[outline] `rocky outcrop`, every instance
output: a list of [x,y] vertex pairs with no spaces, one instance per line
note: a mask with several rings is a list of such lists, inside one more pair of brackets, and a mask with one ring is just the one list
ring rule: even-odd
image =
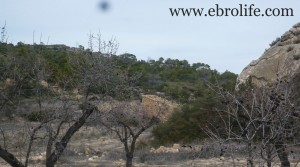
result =
[[142,95],[142,104],[147,113],[152,116],[158,116],[162,121],[166,121],[171,115],[174,111],[174,110],[179,109],[180,106],[176,103],[172,102],[168,100],[155,95]]
[[170,153],[187,152],[191,152],[191,151],[195,152],[199,152],[203,151],[203,145],[195,145],[193,146],[189,145],[185,145],[173,144],[173,146],[171,147],[160,146],[160,147],[156,149],[152,148],[151,148],[150,152],[155,153]]
[[264,54],[258,59],[253,61],[246,67],[244,69],[238,77],[237,86],[237,90],[239,89],[240,85],[249,81],[250,81],[252,85],[258,86],[260,87],[269,84],[275,83],[278,79],[283,80],[287,80],[292,81],[295,86],[300,85],[300,78],[299,80],[300,72],[300,23],[295,24],[289,31],[285,32],[282,36],[272,43],[270,48],[266,50]]
[[170,148],[171,147],[167,147],[161,146],[157,149],[152,148],[150,151],[150,152],[157,153],[178,153],[179,152],[179,148],[175,148],[174,146]]

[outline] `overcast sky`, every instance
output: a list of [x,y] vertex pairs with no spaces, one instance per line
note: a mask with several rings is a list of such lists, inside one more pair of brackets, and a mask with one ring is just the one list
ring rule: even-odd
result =
[[[131,53],[137,56],[138,59],[148,60],[149,58],[157,60],[160,57],[166,58],[187,59],[190,63],[201,62],[209,64],[212,68],[222,72],[228,70],[239,74],[245,66],[252,60],[260,57],[264,51],[275,38],[282,35],[286,31],[292,27],[295,23],[300,22],[300,0],[239,0],[163,0],[106,0],[109,4],[108,10],[101,10],[98,5],[105,0],[0,0],[0,27],[6,22],[6,26],[9,37],[9,42],[16,43],[20,41],[27,43],[33,43],[33,31],[35,35],[35,42],[39,43],[40,40],[45,43],[49,40],[49,44],[65,44],[71,46],[76,46],[80,45],[87,46],[89,32],[96,33],[100,31],[105,40],[109,40],[112,36],[116,38],[120,45],[118,53]],[[223,7],[237,8],[239,4],[253,4],[261,9],[270,8],[280,8],[284,7],[293,8],[294,12],[294,17],[173,17],[170,15],[169,8],[193,7],[194,8],[208,8],[215,7],[216,2]]]

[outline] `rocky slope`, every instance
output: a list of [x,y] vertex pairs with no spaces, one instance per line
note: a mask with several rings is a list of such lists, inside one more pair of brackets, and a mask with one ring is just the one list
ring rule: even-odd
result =
[[286,32],[279,38],[272,42],[271,47],[258,59],[253,61],[246,67],[244,69],[238,77],[237,86],[236,88],[239,89],[239,86],[249,80],[252,84],[260,87],[265,85],[274,83],[278,79],[285,79],[293,82],[294,87],[299,91],[300,85],[300,68],[300,23],[296,23],[290,30]]

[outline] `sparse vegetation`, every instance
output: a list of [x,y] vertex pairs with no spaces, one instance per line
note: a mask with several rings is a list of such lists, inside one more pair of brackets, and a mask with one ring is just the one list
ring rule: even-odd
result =
[[289,52],[293,50],[294,48],[294,46],[290,46],[287,48],[287,52]]
[[288,149],[298,144],[296,137],[300,130],[300,125],[294,123],[299,121],[299,112],[296,106],[296,102],[291,95],[291,86],[287,80],[278,78],[275,84],[268,86],[259,88],[251,87],[251,85],[246,85],[244,90],[235,94],[228,93],[215,87],[216,90],[222,99],[224,107],[221,107],[217,110],[220,120],[223,124],[213,124],[202,128],[211,138],[221,142],[238,141],[246,146],[248,166],[256,166],[258,158],[266,163],[268,167],[271,167],[275,161],[275,158],[278,157],[282,166],[290,166],[289,155]]
[[[3,60],[0,65],[1,78],[0,83],[2,90],[0,94],[0,112],[6,110],[7,106],[14,105],[15,109],[24,107],[19,103],[29,98],[32,99],[30,105],[35,106],[35,110],[30,112],[26,111],[25,116],[28,120],[37,122],[38,123],[27,128],[29,130],[22,131],[23,137],[19,135],[17,138],[24,139],[20,145],[17,153],[4,143],[5,149],[0,144],[0,157],[13,166],[29,166],[32,150],[38,147],[43,147],[46,151],[44,156],[45,160],[45,166],[49,167],[53,167],[62,155],[72,137],[86,122],[92,113],[97,110],[96,105],[92,103],[88,97],[91,93],[101,95],[119,97],[127,89],[132,88],[124,80],[123,72],[119,71],[116,65],[113,61],[113,56],[117,48],[114,42],[110,42],[101,44],[106,49],[100,48],[98,52],[82,51],[67,51],[67,47],[54,48],[41,45],[25,45],[19,42],[17,46],[0,42],[0,56]],[[84,97],[79,101],[75,101],[72,97],[72,91],[75,89],[80,89],[80,95]],[[46,145],[42,146],[37,146],[35,143],[38,139],[43,139]],[[74,110],[78,109],[80,103],[81,113],[74,115]],[[5,142],[7,133],[3,130],[2,138]],[[90,41],[92,43],[94,39],[91,34]],[[102,88],[109,83],[110,87]],[[98,40],[99,43],[103,41]]]
[[33,122],[42,121],[44,119],[45,115],[45,113],[38,112],[34,111],[35,112],[30,112],[30,113],[25,115],[26,119],[29,119],[27,120]]
[[295,54],[297,55],[293,55],[294,60],[299,60],[300,58],[300,54]]
[[[298,106],[290,99],[288,85],[286,81],[278,79],[278,83],[267,88],[257,88],[247,85],[243,91],[235,92],[235,86],[237,75],[228,71],[221,73],[215,70],[211,69],[209,65],[202,63],[189,64],[186,60],[163,58],[148,61],[138,60],[135,55],[127,53],[116,55],[118,44],[114,39],[108,42],[102,41],[101,36],[90,34],[88,49],[80,48],[73,48],[63,45],[25,44],[20,42],[16,45],[6,43],[7,39],[5,25],[1,31],[0,54],[0,116],[4,121],[0,123],[0,157],[12,166],[25,167],[37,164],[49,167],[60,165],[74,166],[80,164],[94,166],[105,166],[118,165],[130,167],[134,164],[149,165],[173,165],[181,163],[187,166],[208,165],[201,160],[214,161],[215,165],[242,166],[259,166],[279,164],[286,166],[297,163],[298,152],[291,146],[298,146],[299,119]],[[159,110],[148,113],[139,101],[142,94],[150,94],[157,95],[176,102],[180,104],[181,108],[175,112],[165,121],[161,119],[161,114],[167,110],[162,104],[157,103]],[[275,46],[281,39],[278,38],[269,45]],[[286,51],[290,52],[294,50],[294,46],[289,46]],[[293,55],[294,60],[300,59],[300,55]],[[288,159],[289,154],[293,156],[295,160]],[[100,48],[95,48],[96,43]],[[142,136],[146,133],[147,137]]]
[[295,40],[294,39],[294,44],[299,44],[300,42],[300,37],[296,37],[298,38]]
[[278,43],[281,39],[282,38],[278,37],[268,45],[270,45],[270,47],[271,47]]
[[124,145],[124,149],[126,154],[126,167],[130,167],[133,165],[132,162],[134,157],[134,153],[136,149],[137,140],[143,132],[160,122],[159,118],[163,109],[160,111],[156,111],[155,115],[150,115],[138,105],[133,105],[122,103],[113,108],[109,113],[105,114],[100,121],[103,125],[111,131],[116,134],[120,141]]
[[[191,107],[200,101],[210,96],[206,91],[205,81],[213,80],[217,78],[219,83],[226,88],[233,90],[233,86],[236,78],[235,74],[228,72],[221,74],[215,70],[211,70],[209,66],[202,63],[198,63],[191,65],[185,60],[160,59],[157,61],[152,60],[148,62],[137,60],[133,54],[125,54],[117,56],[113,53],[117,48],[117,44],[110,43],[106,48],[112,47],[110,54],[104,54],[105,50],[80,49],[70,48],[66,46],[29,45],[20,42],[16,45],[0,42],[0,59],[2,60],[0,64],[1,81],[0,86],[1,90],[1,115],[4,111],[7,113],[17,113],[25,118],[30,122],[34,122],[38,124],[31,127],[33,131],[27,133],[29,140],[24,143],[21,152],[27,152],[24,163],[20,160],[19,164],[29,165],[32,161],[30,159],[33,150],[37,147],[45,147],[40,145],[34,145],[38,140],[35,138],[43,138],[44,142],[47,143],[44,163],[48,166],[53,166],[58,160],[66,148],[68,142],[75,133],[84,124],[77,126],[76,120],[79,121],[82,117],[87,121],[89,116],[97,109],[92,106],[97,102],[108,99],[127,100],[134,100],[138,99],[141,92],[155,94],[158,92],[165,97],[187,105]],[[140,126],[141,132],[157,123],[156,117],[149,118],[150,122],[149,127],[130,117],[123,123],[134,128]],[[95,124],[99,123],[99,115],[95,114],[91,119],[91,123]],[[91,44],[96,42],[101,42],[99,38],[91,35],[89,40]],[[64,142],[67,141],[61,148],[53,146],[57,143]],[[91,139],[100,135],[89,134],[84,137]],[[194,112],[185,112],[187,121],[190,116]],[[197,112],[198,118],[205,115],[205,112]],[[70,124],[69,129],[62,128],[64,124]],[[82,113],[71,114],[76,110],[81,110]],[[76,125],[77,127],[72,132],[68,131]],[[134,149],[129,151],[131,159]],[[29,99],[26,104],[22,101]],[[138,135],[132,136],[137,140]],[[35,106],[32,111],[30,105]],[[194,136],[191,141],[198,138]],[[198,125],[195,121],[192,125]],[[174,117],[173,122],[178,118]],[[73,137],[78,138],[77,134]],[[121,112],[130,112],[125,110]],[[143,147],[141,144],[137,147]],[[198,127],[194,127],[195,131]],[[15,150],[11,150],[13,154]],[[142,122],[146,123],[144,119]]]

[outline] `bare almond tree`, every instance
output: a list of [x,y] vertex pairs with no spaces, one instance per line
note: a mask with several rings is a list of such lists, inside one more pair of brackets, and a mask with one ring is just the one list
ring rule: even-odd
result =
[[221,88],[210,85],[219,95],[223,106],[222,109],[217,109],[219,123],[203,128],[204,131],[212,138],[222,141],[236,141],[243,143],[247,146],[247,162],[249,166],[254,166],[258,159],[263,159],[266,163],[268,167],[270,167],[277,156],[279,159],[282,167],[290,166],[290,162],[288,158],[288,152],[287,148],[298,144],[297,140],[293,140],[300,129],[299,120],[299,109],[293,100],[289,82],[285,80],[278,79],[278,82],[274,84],[260,88],[251,87],[251,85],[246,85],[241,91],[234,95],[226,91]]
[[[114,40],[107,42],[103,42],[100,37],[95,39],[91,34],[90,39],[90,50],[78,50],[69,54],[69,58],[68,62],[72,67],[72,76],[64,75],[62,80],[47,82],[52,73],[51,69],[47,69],[43,61],[42,56],[38,56],[41,52],[35,50],[36,57],[32,60],[25,56],[18,60],[17,55],[11,54],[9,59],[5,59],[7,62],[1,64],[0,69],[6,75],[1,75],[0,88],[4,90],[1,94],[1,112],[5,110],[9,105],[21,106],[24,100],[29,100],[31,105],[35,107],[37,111],[33,113],[33,117],[36,123],[26,122],[22,132],[16,132],[22,129],[13,129],[12,132],[22,143],[22,148],[18,147],[12,148],[7,140],[9,133],[5,128],[0,127],[1,131],[0,157],[12,166],[21,167],[30,165],[30,158],[33,151],[40,147],[45,148],[46,152],[45,157],[46,161],[45,165],[48,167],[53,167],[59,159],[66,148],[72,137],[86,122],[91,115],[97,110],[96,104],[90,101],[90,95],[95,94],[100,97],[109,96],[114,96],[125,87],[122,78],[122,71],[118,70],[113,60],[113,56],[115,55],[118,45]],[[99,46],[98,51],[93,51],[94,40],[98,40]],[[46,141],[46,146],[39,146],[36,141]],[[77,89],[77,98],[71,92]],[[30,90],[24,89],[26,85],[30,85]],[[24,96],[25,92],[30,92],[30,96]],[[73,112],[79,108],[82,112]],[[10,54],[8,47],[6,54]],[[16,136],[21,133],[23,136]]]
[[147,112],[143,107],[140,102],[129,102],[124,101],[122,102],[116,102],[112,105],[111,109],[103,113],[103,117],[100,121],[102,125],[103,125],[111,131],[115,133],[124,146],[124,148],[126,155],[126,167],[130,167],[133,165],[132,160],[133,160],[136,143],[141,134],[145,131],[161,121],[160,118],[162,110],[158,111],[154,114],[147,113]]

